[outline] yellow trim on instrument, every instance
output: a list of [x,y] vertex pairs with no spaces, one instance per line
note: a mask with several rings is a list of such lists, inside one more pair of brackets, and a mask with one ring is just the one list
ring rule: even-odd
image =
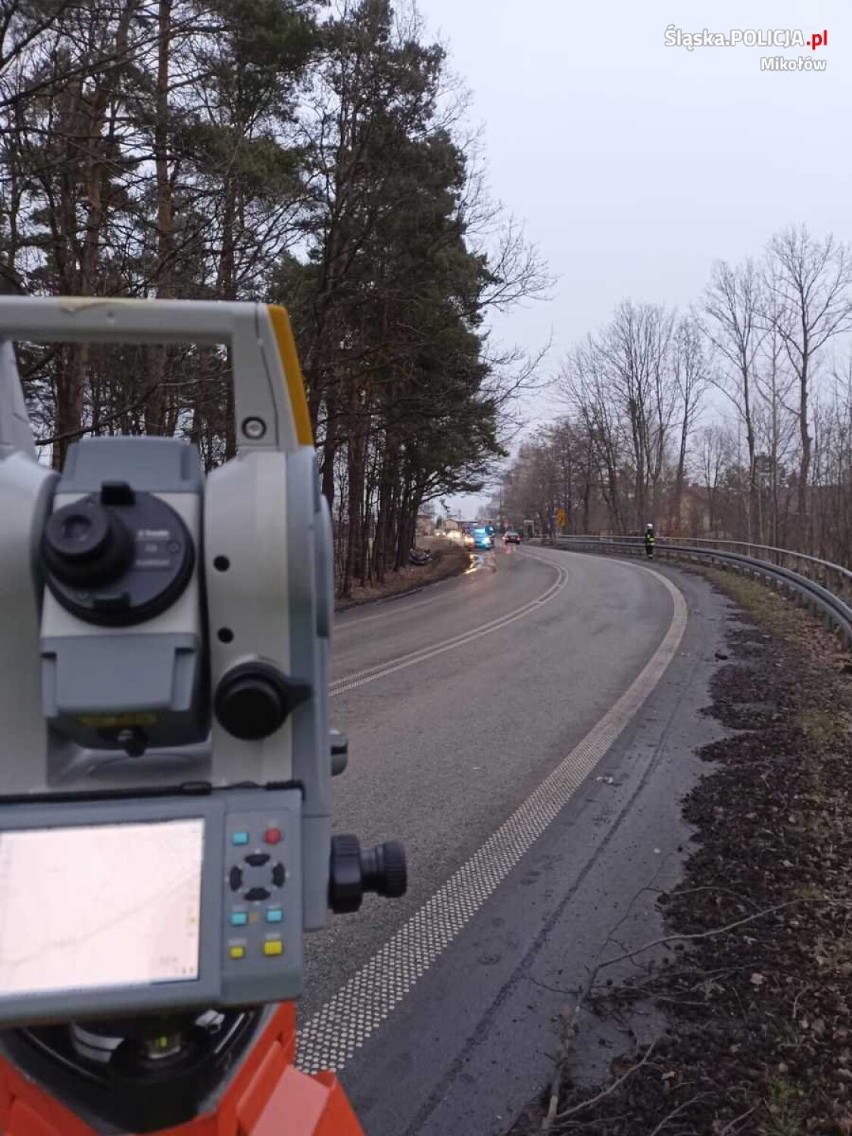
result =
[[305,388],[289,316],[285,308],[279,305],[267,305],[281,360],[294,417],[298,442],[303,445],[314,445]]

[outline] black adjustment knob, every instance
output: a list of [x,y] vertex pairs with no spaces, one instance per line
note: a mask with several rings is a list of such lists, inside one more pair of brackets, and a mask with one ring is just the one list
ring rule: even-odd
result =
[[391,898],[398,898],[404,895],[407,889],[407,867],[405,851],[401,843],[394,841],[388,841],[368,850],[364,850],[361,855],[362,871],[365,891],[372,892],[381,896]]
[[43,533],[41,549],[45,566],[60,582],[77,587],[96,587],[119,579],[129,568],[133,560],[134,550],[133,537],[118,515],[90,497],[77,503],[59,508],[49,517]]
[[361,852],[360,843],[354,835],[338,835],[332,837],[329,894],[329,907],[335,913],[341,914],[355,912],[360,908],[364,893],[361,866]]
[[398,841],[387,842],[368,850],[362,850],[357,837],[348,834],[332,837],[329,894],[329,906],[334,913],[349,913],[359,910],[365,892],[371,892],[390,898],[399,898],[407,891],[407,868],[404,848]]
[[241,740],[260,740],[270,736],[281,727],[295,707],[309,698],[313,692],[309,685],[287,677],[271,664],[256,661],[239,665],[224,675],[217,686],[214,702],[216,716],[221,725],[233,736]]
[[330,738],[331,746],[331,772],[333,777],[342,774],[346,769],[348,762],[348,739],[339,731],[332,729]]

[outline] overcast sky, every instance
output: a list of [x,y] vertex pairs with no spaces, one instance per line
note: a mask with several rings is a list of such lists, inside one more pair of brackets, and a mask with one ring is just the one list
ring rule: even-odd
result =
[[[585,5],[559,0],[417,0],[430,32],[448,45],[451,68],[471,89],[471,125],[482,124],[490,190],[524,225],[558,279],[551,302],[533,305],[494,322],[495,335],[533,351],[553,334],[552,371],[575,341],[604,324],[622,298],[686,307],[700,295],[715,258],[737,261],[758,253],[775,229],[803,222],[818,236],[851,237],[852,5],[849,0],[703,0],[687,4],[673,0],[611,0]],[[782,30],[829,33],[826,47],[665,47],[669,25],[685,33]],[[826,60],[825,71],[761,71],[761,57]],[[540,422],[559,411],[541,399],[530,410]],[[476,499],[455,502],[473,516]]]

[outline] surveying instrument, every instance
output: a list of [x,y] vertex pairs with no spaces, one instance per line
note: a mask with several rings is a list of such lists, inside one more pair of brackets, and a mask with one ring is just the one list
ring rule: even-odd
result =
[[[357,1136],[360,1127],[333,1073],[309,1076],[296,1069],[294,1000],[304,992],[303,933],[324,927],[329,912],[356,912],[368,891],[395,898],[406,892],[406,856],[396,841],[365,850],[354,836],[330,834],[330,779],[346,767],[346,740],[328,726],[328,667],[333,605],[331,518],[319,482],[306,398],[288,316],[283,308],[252,303],[1,297],[0,312],[0,1132],[5,1136],[112,1136],[158,1132],[163,1136]],[[205,476],[197,447],[176,437],[85,437],[70,444],[61,474],[40,464],[16,363],[15,343],[183,343],[228,356],[234,392],[237,455]]]

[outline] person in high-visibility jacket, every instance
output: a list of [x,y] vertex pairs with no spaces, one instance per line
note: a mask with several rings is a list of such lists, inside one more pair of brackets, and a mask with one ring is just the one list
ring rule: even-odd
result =
[[649,523],[648,522],[644,536],[644,541],[646,553],[649,559],[654,557],[655,536],[653,524]]

